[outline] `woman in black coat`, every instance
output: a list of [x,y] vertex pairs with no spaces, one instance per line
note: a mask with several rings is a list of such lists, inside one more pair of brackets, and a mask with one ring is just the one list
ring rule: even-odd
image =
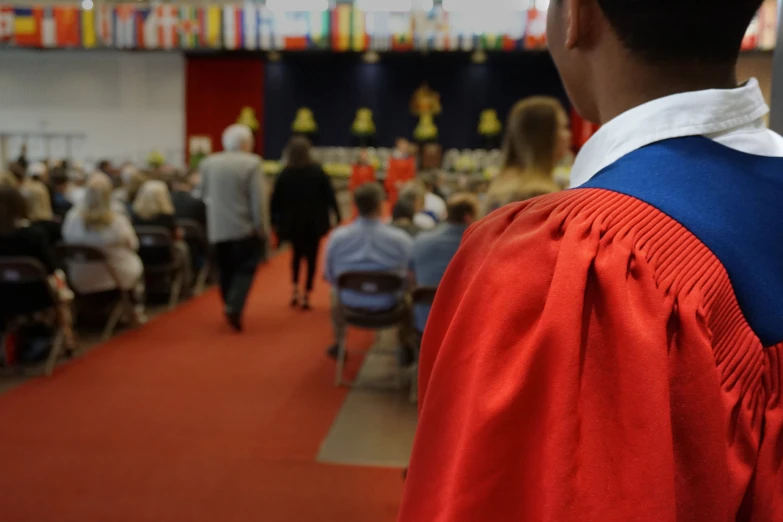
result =
[[[290,141],[287,148],[288,161],[286,166],[277,178],[271,202],[271,219],[280,243],[287,241],[291,243],[293,248],[292,267],[293,293],[291,306],[301,305],[304,310],[310,309],[309,296],[313,286],[319,246],[321,238],[326,235],[332,226],[331,213],[335,213],[336,223],[340,223],[340,215],[334,191],[330,180],[320,165],[316,164],[311,157],[311,143],[303,136],[295,136]],[[307,278],[304,294],[299,293],[299,274],[302,258],[307,261]]]

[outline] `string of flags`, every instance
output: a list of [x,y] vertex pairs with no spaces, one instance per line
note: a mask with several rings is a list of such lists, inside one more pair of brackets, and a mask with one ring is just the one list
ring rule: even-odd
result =
[[[0,46],[39,48],[198,49],[289,51],[318,50],[343,52],[382,51],[460,51],[491,50],[506,51],[542,49],[546,47],[546,12],[534,8],[527,11],[484,13],[478,18],[469,13],[449,12],[438,6],[429,11],[393,12],[365,12],[344,3],[328,11],[308,12],[276,12],[256,3],[212,5],[186,5],[166,4],[144,7],[133,4],[103,4],[87,11],[73,5],[18,7],[0,5]],[[777,27],[777,0],[767,0],[748,29],[742,50],[774,49]]]
[[166,4],[144,7],[133,4],[102,4],[88,11],[73,5],[29,7],[0,6],[0,46],[39,48],[192,49],[259,50],[329,50],[341,52],[354,51],[449,51],[541,49],[545,47],[545,12],[534,10],[499,14],[494,21],[490,15],[479,26],[470,17],[448,12],[439,7],[427,12],[364,12],[350,5],[339,5],[330,11],[307,12],[274,12],[258,4],[186,5]]

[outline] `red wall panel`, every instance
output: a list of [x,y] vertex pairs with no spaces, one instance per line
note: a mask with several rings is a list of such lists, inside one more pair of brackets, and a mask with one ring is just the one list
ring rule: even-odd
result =
[[224,129],[236,121],[243,107],[252,107],[259,122],[259,128],[255,134],[255,146],[257,154],[263,153],[264,133],[264,62],[258,58],[207,57],[186,57],[186,150],[191,135],[208,136],[212,139],[213,152],[222,150],[221,136]]

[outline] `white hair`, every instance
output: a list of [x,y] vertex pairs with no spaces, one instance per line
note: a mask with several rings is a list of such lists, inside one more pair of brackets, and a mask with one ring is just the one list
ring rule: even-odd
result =
[[172,201],[168,188],[164,182],[157,180],[149,180],[144,183],[140,189],[133,203],[133,212],[143,219],[152,219],[161,214],[168,215],[174,215],[174,210]]
[[41,162],[37,162],[30,165],[27,170],[27,176],[31,178],[38,178],[45,177],[48,171],[47,166]]
[[253,139],[253,135],[251,129],[245,125],[241,124],[233,124],[225,129],[222,136],[222,142],[224,150],[229,151],[240,151],[245,143],[250,143],[252,147]]

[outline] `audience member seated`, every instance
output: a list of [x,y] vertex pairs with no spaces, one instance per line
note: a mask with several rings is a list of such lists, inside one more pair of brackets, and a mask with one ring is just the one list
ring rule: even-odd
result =
[[[325,278],[332,286],[332,319],[335,335],[335,344],[327,351],[332,358],[337,356],[339,342],[345,337],[347,327],[339,303],[347,307],[379,312],[393,309],[406,297],[402,295],[382,295],[370,296],[344,290],[338,297],[336,287],[340,275],[348,272],[361,271],[394,272],[406,277],[408,271],[413,241],[408,234],[381,221],[382,203],[384,195],[383,187],[376,183],[367,183],[357,188],[354,194],[354,201],[359,212],[359,216],[353,223],[337,228],[330,237],[327,246],[325,269]],[[408,338],[410,326],[402,326],[400,336],[403,341]]]
[[404,185],[399,194],[399,200],[407,202],[413,207],[414,211],[413,223],[421,230],[431,230],[437,226],[437,220],[432,216],[424,211],[425,196],[426,192],[421,182],[417,181],[411,181]]
[[66,193],[67,199],[74,205],[79,205],[84,198],[86,189],[85,187],[86,177],[83,171],[79,167],[75,167],[68,170],[69,186]]
[[[460,246],[463,234],[469,225],[477,219],[479,211],[479,201],[474,195],[467,193],[457,193],[449,198],[447,206],[447,221],[433,230],[421,234],[414,240],[411,267],[416,284],[420,286],[438,287],[441,280],[451,260]],[[425,328],[430,309],[430,305],[415,305],[414,311],[415,327],[419,332],[423,332]]]
[[376,180],[376,174],[375,169],[372,165],[366,148],[362,148],[360,151],[358,161],[352,166],[352,173],[349,182],[349,191],[352,193],[360,186],[366,183],[375,182]]
[[395,204],[392,210],[392,217],[391,226],[397,228],[406,232],[409,236],[414,237],[418,235],[421,230],[413,221],[415,213],[414,205],[408,199],[401,199]]
[[191,180],[192,172],[175,175],[172,184],[171,198],[175,213],[176,219],[185,219],[194,221],[200,224],[206,233],[206,205],[202,200],[193,196],[192,193],[194,186]]
[[10,163],[8,169],[11,177],[10,179],[14,180],[14,186],[18,187],[22,184],[26,177],[26,168],[21,166],[19,163]]
[[485,215],[509,203],[526,200],[538,196],[557,192],[562,189],[554,180],[555,167],[568,152],[571,145],[571,133],[567,114],[559,101],[554,98],[538,96],[522,100],[512,108],[508,120],[504,145],[504,157],[501,172],[492,180],[487,193]]
[[50,181],[49,186],[51,210],[54,214],[61,222],[73,205],[69,200],[67,196],[69,185],[67,171],[61,167],[54,168],[50,175]]
[[138,193],[133,204],[132,222],[135,227],[159,227],[167,229],[171,234],[174,244],[174,250],[175,260],[182,265],[185,275],[186,288],[190,284],[192,271],[189,247],[184,240],[184,234],[182,230],[177,224],[172,201],[168,188],[163,181],[151,180],[144,183]]
[[[66,349],[72,352],[75,348],[75,338],[72,327],[71,306],[73,295],[65,281],[65,277],[59,266],[53,251],[53,246],[42,229],[29,226],[26,204],[19,190],[9,185],[0,185],[0,257],[30,257],[39,261],[49,275],[49,283],[58,301],[56,308],[56,320],[64,332]],[[49,302],[49,290],[32,284],[30,288],[18,293],[12,302],[6,299],[0,305],[0,322],[14,314],[28,314],[40,311],[39,303]]]
[[33,179],[29,179],[21,186],[20,191],[24,198],[27,206],[27,215],[30,223],[30,227],[39,229],[46,235],[48,240],[51,245],[57,245],[61,240],[61,222],[55,221],[51,206],[51,199],[47,188],[43,182]]
[[445,200],[440,196],[433,192],[437,185],[436,173],[432,172],[428,172],[421,175],[420,179],[425,191],[425,195],[423,208],[423,212],[429,215],[438,223],[444,221],[447,217],[447,206]]
[[[111,204],[112,182],[104,173],[93,174],[85,188],[83,203],[69,211],[63,226],[63,238],[65,243],[90,246],[100,249],[106,256],[108,263],[116,274],[122,290],[130,291],[136,305],[135,321],[142,324],[146,319],[144,315],[144,289],[143,266],[137,253],[139,245],[137,236],[128,218],[123,214],[113,210]],[[86,294],[117,290],[114,280],[102,265],[95,266],[91,263],[68,266],[74,290]]]
[[37,162],[29,165],[27,169],[27,179],[31,179],[47,183],[49,179],[49,172],[48,168],[46,164],[42,162]]

